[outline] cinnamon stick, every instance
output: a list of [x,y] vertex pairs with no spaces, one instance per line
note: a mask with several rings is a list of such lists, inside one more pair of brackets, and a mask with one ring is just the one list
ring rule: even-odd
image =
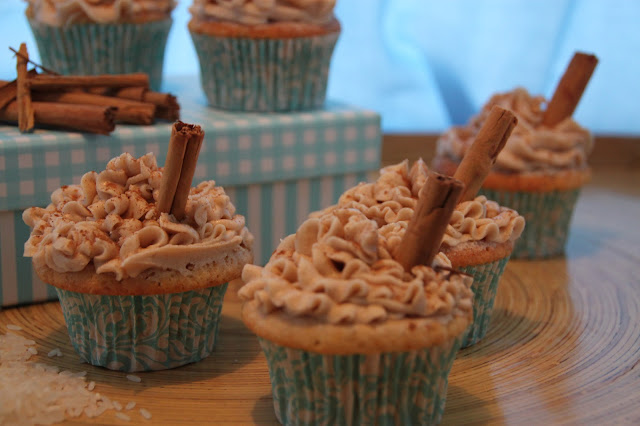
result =
[[27,66],[29,59],[27,49],[25,43],[21,43],[17,57],[17,95],[16,93],[18,112],[18,125],[21,132],[28,132],[32,131],[35,125],[34,116],[34,112],[32,107],[31,96]]
[[488,117],[477,135],[475,140],[466,152],[453,177],[464,183],[465,189],[461,194],[458,202],[473,200],[495,162],[498,155],[504,147],[518,120],[512,112],[496,105],[491,110]]
[[184,123],[178,122],[173,125],[160,188],[159,197],[156,208],[159,213],[169,213],[171,209],[181,173],[184,156],[190,136],[189,129],[183,126]]
[[[17,80],[9,81],[4,81],[4,79],[0,85],[0,109],[4,107],[17,98]],[[36,69],[32,69],[27,72],[27,75],[30,77],[37,74]]]
[[132,74],[106,75],[88,76],[69,76],[47,75],[39,75],[35,76],[30,79],[30,85],[32,90],[66,89],[75,88],[106,87],[119,87],[117,88],[137,86],[148,87],[150,82],[146,73],[134,73]]
[[[34,118],[35,124],[101,134],[108,134],[114,130],[115,126],[114,119],[116,112],[116,108],[110,107],[103,107],[88,105],[77,105],[47,102],[33,102],[32,106],[34,113]],[[0,121],[18,122],[19,114],[17,101],[13,101],[4,108],[0,110]]]
[[151,103],[156,106],[155,114],[155,118],[161,119],[173,122],[180,118],[180,107],[175,96],[171,94],[150,91],[144,87],[109,88],[101,87],[88,89],[91,93],[144,102]]
[[598,61],[597,56],[580,52],[576,52],[571,60],[554,93],[547,107],[541,124],[550,127],[559,123],[572,115],[576,108],[597,65]]
[[410,272],[413,266],[420,265],[430,265],[438,252],[451,215],[464,188],[464,184],[456,179],[430,171],[426,182],[420,191],[418,203],[399,247],[393,257],[403,266],[406,271]]
[[171,208],[171,212],[178,221],[184,219],[186,204],[190,190],[200,150],[204,136],[204,132],[200,126],[187,124],[178,121],[174,126],[180,128],[180,130],[185,129],[189,134],[189,138],[184,155],[180,176]]
[[78,104],[104,106],[112,106],[117,108],[117,112],[115,117],[116,121],[133,124],[141,124],[145,125],[152,124],[154,121],[156,107],[152,104],[117,98],[92,94],[79,91],[65,92],[35,92],[33,95],[34,100],[50,102],[56,102],[68,104]]

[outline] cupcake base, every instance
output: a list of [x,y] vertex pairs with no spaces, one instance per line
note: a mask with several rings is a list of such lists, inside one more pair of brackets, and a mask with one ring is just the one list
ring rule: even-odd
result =
[[86,294],[61,289],[56,287],[72,344],[82,359],[91,364],[114,370],[131,372],[170,369],[206,358],[213,350],[216,341],[222,303],[227,287],[226,283],[218,286],[178,293],[153,295],[117,296]]
[[435,424],[439,422],[444,410],[449,373],[462,340],[460,336],[436,346],[415,351],[362,355],[327,355],[281,346],[262,338],[258,338],[268,361],[276,417],[281,423],[289,425],[334,424]]
[[473,321],[464,335],[462,345],[462,349],[468,347],[480,341],[487,333],[493,308],[499,282],[510,256],[504,258],[496,261],[478,265],[460,267],[459,270],[473,276],[474,280],[471,289],[474,293],[473,308]]
[[490,199],[515,210],[525,218],[526,225],[520,238],[516,241],[512,255],[513,259],[536,259],[554,257],[564,254],[570,223],[580,190],[581,189],[558,190],[543,192],[507,191],[481,188],[480,193]]
[[202,87],[210,105],[217,108],[230,110],[260,112],[293,111],[316,109],[323,106],[325,99],[330,59],[339,35],[339,31],[305,37],[281,38],[259,38],[229,37],[205,34],[191,30],[191,35],[199,58]]
[[41,59],[42,65],[64,75],[85,75],[116,74],[142,72],[148,74],[151,88],[160,91],[166,41],[172,24],[172,18],[162,20],[139,23],[105,24],[77,24],[66,27],[55,27],[29,19],[30,25],[37,43]]

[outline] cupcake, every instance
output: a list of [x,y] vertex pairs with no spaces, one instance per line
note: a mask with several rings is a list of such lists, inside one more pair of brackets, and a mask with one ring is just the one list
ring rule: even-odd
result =
[[171,12],[175,6],[175,0],[25,0],[29,3],[26,13],[40,52],[42,65],[64,75],[74,74],[81,75],[116,74],[142,72],[148,74],[152,90],[159,90],[161,85],[165,46],[172,23]]
[[333,13],[335,0],[243,0],[239,1],[219,0],[194,0],[190,10],[192,17],[188,25],[199,58],[202,87],[211,106],[228,110],[266,112],[281,111],[295,111],[322,108],[325,99],[330,59],[340,32],[340,25]]
[[244,285],[238,293],[245,302],[242,311],[243,321],[258,337],[268,363],[276,415],[281,424],[429,424],[439,422],[444,408],[449,372],[465,331],[472,318],[471,276],[452,271],[445,256],[439,253],[432,266],[416,265],[407,270],[391,255],[401,247],[407,222],[396,222],[381,226],[356,209],[336,208],[306,220],[294,234],[283,239],[265,267],[247,265],[243,271]]
[[[486,334],[500,278],[509,259],[515,243],[523,231],[526,220],[515,211],[489,200],[484,196],[479,196],[472,200],[459,203],[453,211],[444,235],[440,249],[449,259],[453,268],[458,269],[473,276],[472,290],[474,294],[474,319],[462,343],[462,348],[467,347],[477,342]],[[428,174],[428,168],[422,160],[418,160],[409,169],[409,161],[405,161],[383,168],[377,181],[372,183],[362,183],[344,193],[340,198],[337,205],[329,208],[353,208],[362,212],[381,226],[399,222],[407,222],[413,215],[417,205],[419,191],[425,184]]]
[[240,277],[243,265],[252,261],[252,236],[245,226],[244,216],[235,214],[235,209],[223,189],[210,180],[189,189],[183,219],[177,220],[174,214],[159,211],[157,205],[165,170],[158,167],[153,153],[136,158],[126,153],[111,160],[104,171],[85,173],[79,185],[64,186],[52,193],[50,205],[45,208],[32,207],[23,212],[23,221],[32,228],[30,238],[25,244],[25,256],[31,257],[35,271],[42,280],[56,288],[73,346],[83,360],[94,365],[122,371],[139,371],[169,369],[208,357],[214,348],[223,298],[229,281]]
[[490,154],[492,169],[480,168],[484,180],[482,192],[490,199],[518,210],[526,219],[527,227],[513,250],[512,258],[545,258],[563,254],[569,229],[570,221],[580,189],[589,180],[591,172],[586,160],[594,145],[590,132],[579,125],[571,117],[599,61],[594,55],[576,51],[548,103],[542,96],[532,96],[524,88],[517,88],[513,91],[494,95],[476,116],[466,126],[450,128],[438,141],[434,169],[442,173],[458,175],[461,169],[468,169],[459,174],[470,176],[473,168],[467,166],[473,162],[466,159],[473,150],[471,157],[475,158],[477,153],[473,143],[476,136],[485,133],[485,128],[492,128],[491,123],[500,107],[510,110],[517,118],[515,128],[506,132],[508,141],[503,138],[501,147]]

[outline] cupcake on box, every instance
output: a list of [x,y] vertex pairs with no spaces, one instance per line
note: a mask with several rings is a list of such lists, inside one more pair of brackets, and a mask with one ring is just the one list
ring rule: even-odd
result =
[[165,168],[159,168],[152,153],[136,158],[126,153],[111,160],[104,171],[85,173],[79,185],[63,186],[52,194],[48,208],[29,208],[23,214],[23,221],[33,229],[25,246],[25,256],[32,257],[35,271],[43,281],[56,287],[72,343],[81,358],[91,364],[124,371],[138,371],[166,369],[197,361],[208,356],[214,348],[223,298],[229,281],[240,277],[243,266],[252,261],[252,236],[245,226],[244,217],[238,214],[223,189],[210,180],[190,188],[195,162],[203,134],[199,127],[178,122],[174,126],[174,134]]
[[171,13],[176,4],[174,0],[26,0],[28,4],[26,14],[38,45],[42,64],[46,67],[63,74],[92,75],[143,72],[149,75],[151,88],[158,91],[161,85],[165,46],[172,23]]
[[340,25],[333,12],[336,0],[194,0],[190,9],[192,18],[189,23],[189,28],[200,62],[202,86],[211,107],[241,111],[294,111],[320,108],[324,104],[330,60],[340,32]]
[[513,258],[545,258],[563,254],[573,211],[581,188],[589,180],[591,172],[586,159],[594,146],[590,132],[573,120],[571,116],[598,60],[592,55],[577,54],[564,75],[554,96],[548,104],[542,96],[533,96],[521,87],[510,92],[494,95],[478,114],[465,126],[452,128],[440,137],[433,165],[435,170],[447,174],[453,174],[495,104],[511,110],[518,118],[518,123],[502,152],[498,155],[495,164],[483,184],[481,192],[489,198],[519,211],[526,218],[527,226],[512,253]]
[[[454,204],[445,201],[446,208],[438,210],[425,200],[424,216],[416,215],[408,226],[406,222],[396,222],[380,226],[357,209],[337,208],[306,220],[295,234],[284,239],[264,268],[248,265],[243,272],[244,285],[238,293],[245,301],[242,312],[244,322],[258,337],[268,362],[276,416],[282,424],[430,424],[439,422],[444,408],[448,375],[457,351],[472,317],[471,277],[452,270],[446,256],[439,254],[434,258],[443,231],[429,226],[416,227],[427,218],[447,219]],[[431,246],[420,250],[412,249],[425,243]],[[427,253],[426,257],[413,258],[416,253]],[[437,187],[441,180],[434,178],[432,183]]]
[[[449,220],[440,249],[450,260],[453,268],[463,271],[473,276],[474,310],[474,319],[462,343],[463,348],[471,345],[483,338],[487,331],[500,278],[509,259],[515,243],[522,233],[525,225],[524,218],[516,211],[489,200],[484,196],[474,196],[495,156],[508,138],[514,123],[512,114],[497,107],[487,127],[496,130],[490,133],[486,131],[479,136],[456,177],[467,184]],[[362,183],[344,193],[340,198],[337,205],[329,208],[355,208],[380,225],[409,221],[414,214],[418,204],[419,193],[426,183],[430,171],[420,158],[409,169],[409,161],[405,161],[382,169],[378,180],[373,183]]]

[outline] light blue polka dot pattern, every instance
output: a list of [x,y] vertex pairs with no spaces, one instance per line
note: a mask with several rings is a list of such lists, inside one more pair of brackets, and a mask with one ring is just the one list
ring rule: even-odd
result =
[[330,59],[339,35],[337,32],[319,36],[284,39],[259,39],[220,37],[190,32],[199,58],[202,86],[211,106],[227,110],[261,112],[280,111],[296,111],[322,108],[325,99]]
[[137,296],[111,296],[84,294],[56,288],[58,294],[71,341],[76,351],[83,360],[91,364],[115,370],[131,372],[170,369],[206,358],[214,349],[222,304],[227,287],[227,283],[214,287],[180,293]]
[[268,361],[276,417],[281,423],[287,425],[356,425],[437,424],[441,419],[445,404],[449,373],[461,342],[461,336],[437,346],[417,351],[368,355],[326,355],[280,346],[267,340],[258,338]]
[[173,20],[169,19],[137,24],[78,24],[65,27],[54,27],[28,19],[39,49],[42,65],[64,75],[85,75],[114,74],[143,72],[149,75],[151,89],[160,90],[166,42]]
[[471,288],[474,294],[473,307],[473,321],[467,330],[462,343],[462,348],[468,347],[480,341],[487,333],[498,287],[498,284],[510,256],[494,262],[471,266],[461,267],[459,269],[464,272],[473,276],[473,283]]

